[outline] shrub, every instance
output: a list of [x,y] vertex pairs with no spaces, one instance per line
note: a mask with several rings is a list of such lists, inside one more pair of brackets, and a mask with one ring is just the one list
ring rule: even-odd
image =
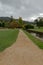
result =
[[30,24],[26,24],[28,25],[25,25],[25,29],[34,29],[34,26]]

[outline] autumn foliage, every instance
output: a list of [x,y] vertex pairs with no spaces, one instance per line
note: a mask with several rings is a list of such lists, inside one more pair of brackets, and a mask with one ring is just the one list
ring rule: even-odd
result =
[[19,26],[17,22],[12,22],[9,24],[9,28],[17,28]]

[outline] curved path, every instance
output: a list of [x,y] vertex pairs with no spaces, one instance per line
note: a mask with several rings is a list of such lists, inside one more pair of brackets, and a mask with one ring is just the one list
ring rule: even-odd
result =
[[0,65],[43,65],[43,50],[41,50],[29,39],[28,38],[22,30],[20,30],[17,40],[12,46],[8,48],[0,54]]

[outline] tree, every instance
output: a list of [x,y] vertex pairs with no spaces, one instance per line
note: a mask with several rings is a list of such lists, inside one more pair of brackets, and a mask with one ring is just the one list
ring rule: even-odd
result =
[[9,24],[9,28],[18,28],[18,23],[13,21],[14,22],[12,22]]
[[22,17],[19,17],[19,18],[18,22],[19,20],[19,24],[22,28],[23,26],[23,22]]
[[1,28],[1,24],[0,22],[0,26]]
[[5,27],[5,23],[3,21],[2,26],[3,27]]
[[37,27],[41,28],[39,27],[43,27],[43,19],[38,18],[40,19],[39,20],[37,19],[36,18],[35,22],[37,26]]
[[43,20],[41,19],[40,18],[39,23],[40,27],[43,27]]
[[14,21],[13,20],[13,16],[11,16],[11,18],[10,22]]

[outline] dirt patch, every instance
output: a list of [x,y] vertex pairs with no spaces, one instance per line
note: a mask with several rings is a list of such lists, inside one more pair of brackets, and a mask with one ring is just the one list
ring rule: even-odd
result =
[[24,32],[20,30],[18,37],[18,38],[15,44],[14,44],[10,47],[6,49],[6,50],[1,53],[0,54],[0,65],[43,65],[43,50],[40,49],[29,39],[28,38],[24,33]]

